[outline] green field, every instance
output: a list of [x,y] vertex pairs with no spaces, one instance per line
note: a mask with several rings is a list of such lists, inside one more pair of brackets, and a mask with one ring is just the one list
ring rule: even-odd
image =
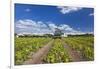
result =
[[52,39],[50,38],[29,38],[25,37],[23,38],[15,38],[15,64],[21,64],[27,59],[31,57],[28,55],[32,52],[34,52],[34,53],[40,48]]
[[[68,45],[71,50],[74,50],[80,54],[82,58],[86,61],[90,61],[94,60],[94,37],[92,36],[76,36],[78,37],[74,36],[76,37],[68,37],[61,39],[54,39],[54,41],[52,45],[52,47],[49,51],[48,54],[43,57],[42,62],[45,63],[56,63],[69,62],[73,62],[72,57],[71,59],[70,54],[68,54],[69,51],[64,47],[63,42],[67,43],[65,44]],[[31,56],[35,54],[37,52],[38,52],[39,49],[43,48],[46,44],[52,40],[53,40],[52,38],[42,37],[17,37],[19,38],[15,38],[15,65],[19,65],[24,63],[23,62],[31,58]]]
[[65,38],[65,41],[68,45],[69,46],[73,49],[74,49],[80,53],[82,54],[83,58],[84,58],[89,61],[94,60],[94,37],[90,36],[86,37],[87,36],[83,37],[73,37]]

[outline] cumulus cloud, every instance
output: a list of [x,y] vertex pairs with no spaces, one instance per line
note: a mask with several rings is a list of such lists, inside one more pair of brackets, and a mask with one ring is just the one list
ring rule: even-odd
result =
[[66,24],[61,24],[57,26],[55,23],[51,22],[47,23],[49,22],[45,22],[45,23],[42,21],[35,21],[27,19],[23,19],[25,20],[20,20],[16,21],[15,26],[15,32],[18,33],[24,33],[37,34],[50,34],[48,33],[53,34],[55,30],[55,28],[57,28],[61,29],[64,33],[73,32],[74,33],[79,31],[74,30],[73,28]]
[[73,7],[61,6],[56,7],[59,9],[62,14],[68,14],[69,13],[78,11],[82,9],[81,7]]
[[58,27],[54,24],[52,23],[50,23],[49,25],[48,23],[49,30],[50,28],[53,33],[54,31],[56,30],[54,29]]
[[29,33],[40,34],[51,33],[51,30],[47,28],[49,27],[45,26],[47,25],[45,24],[41,21],[35,21],[27,19],[23,20],[20,20],[16,21],[15,25],[15,29],[16,33]]
[[24,10],[27,12],[30,12],[30,9],[28,8]]
[[69,25],[63,24],[58,27],[58,28],[62,30],[73,30]]
[[93,16],[94,14],[95,13],[90,13],[89,16]]

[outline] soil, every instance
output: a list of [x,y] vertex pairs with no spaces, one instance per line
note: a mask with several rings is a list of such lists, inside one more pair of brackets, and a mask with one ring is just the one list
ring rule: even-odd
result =
[[[42,61],[43,59],[48,53],[52,47],[52,45],[54,41],[53,39],[52,41],[51,41],[41,48],[34,54],[33,54],[31,58],[24,62],[23,64],[43,64],[45,62]],[[85,61],[85,60],[82,56],[82,54],[73,49],[65,43],[63,39],[61,39],[62,41],[62,43],[64,47],[65,48],[67,53],[68,53],[69,57],[69,59],[70,57],[72,62]]]
[[72,62],[82,61],[86,60],[82,57],[82,54],[81,54],[77,51],[73,49],[64,42],[64,39],[62,42],[64,47],[66,50],[68,54],[71,59]]
[[42,63],[42,60],[45,55],[47,55],[47,54],[51,48],[54,40],[51,41],[44,46],[44,47],[39,49],[34,55],[32,55],[31,59],[28,60],[23,63],[24,64],[38,64]]

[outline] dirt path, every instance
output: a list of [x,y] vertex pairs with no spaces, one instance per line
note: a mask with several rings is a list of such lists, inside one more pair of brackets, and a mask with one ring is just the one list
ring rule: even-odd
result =
[[75,50],[74,50],[65,43],[63,39],[62,38],[62,42],[64,46],[65,49],[66,47],[66,49],[68,53],[68,54],[72,60],[74,62],[79,61],[83,61],[84,60],[81,54],[79,53]]
[[47,55],[47,54],[51,48],[54,40],[53,40],[48,43],[42,48],[37,51],[32,57],[32,58],[24,62],[23,64],[37,64],[42,63],[42,60],[45,55]]

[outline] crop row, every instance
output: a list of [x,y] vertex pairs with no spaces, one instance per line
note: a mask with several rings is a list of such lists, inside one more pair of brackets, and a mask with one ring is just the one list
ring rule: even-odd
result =
[[48,42],[52,39],[50,38],[27,38],[23,37],[25,38],[15,38],[15,64],[18,64],[16,65],[20,64],[24,63],[23,62],[29,58],[30,58],[30,56],[34,54],[38,49],[42,47]]
[[70,60],[69,56],[68,55],[67,51],[64,47],[60,39],[55,39],[54,44],[53,42],[53,46],[49,53],[48,52],[47,56],[44,57],[43,61],[46,63],[56,63],[69,62]]
[[71,38],[65,38],[65,40],[67,44],[68,45],[73,49],[74,49],[80,53],[82,55],[83,59],[87,60],[90,61],[88,60],[93,60],[94,58],[94,38],[92,37],[71,37],[73,38],[69,37]]

